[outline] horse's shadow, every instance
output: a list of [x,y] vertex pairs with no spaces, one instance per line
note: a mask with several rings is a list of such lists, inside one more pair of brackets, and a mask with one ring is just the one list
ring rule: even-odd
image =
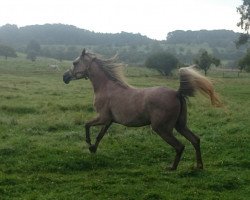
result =
[[52,163],[51,163],[50,167],[47,168],[48,171],[56,171],[60,173],[67,173],[79,171],[88,171],[106,169],[119,168],[123,166],[120,162],[115,160],[110,154],[110,156],[104,153],[101,153],[91,154],[88,152],[79,152],[78,154],[70,155],[64,155],[62,159],[59,161]]
[[90,153],[88,149],[85,146],[84,149],[80,149],[76,151],[72,151],[64,152],[59,153],[60,156],[56,155],[52,156],[54,158],[38,164],[40,166],[36,166],[36,170],[51,172],[63,173],[80,172],[98,170],[103,170],[108,169],[117,170],[125,168],[136,168],[142,166],[152,167],[152,165],[160,166],[162,167],[163,163],[167,163],[165,167],[167,167],[171,160],[172,156],[170,156],[171,152],[167,153],[165,151],[161,153],[154,153],[149,149],[144,149],[143,154],[147,155],[145,159],[141,152],[133,153],[130,152],[135,152],[137,148],[133,147],[129,148],[123,148],[113,151],[101,149],[95,154]]

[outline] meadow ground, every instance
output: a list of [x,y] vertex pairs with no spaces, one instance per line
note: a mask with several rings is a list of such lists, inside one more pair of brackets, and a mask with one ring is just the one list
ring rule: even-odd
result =
[[[226,105],[225,109],[213,108],[205,98],[199,95],[195,98],[190,98],[188,105],[189,127],[200,136],[205,169],[201,171],[194,170],[195,163],[194,150],[190,143],[176,133],[177,137],[187,146],[177,171],[172,172],[164,170],[173,160],[175,151],[147,127],[137,128],[129,128],[119,125],[113,125],[102,141],[96,154],[90,154],[84,140],[85,135],[83,127],[84,123],[95,115],[92,105],[93,91],[89,81],[83,80],[75,81],[66,86],[62,81],[63,71],[71,64],[66,62],[60,63],[61,71],[55,71],[48,68],[48,64],[53,64],[54,60],[38,59],[35,63],[21,58],[6,60],[0,57],[0,199],[40,199],[102,199],[146,200],[173,199],[177,200],[200,199],[243,199],[249,199],[250,191],[250,74],[241,74],[239,78],[230,76],[223,78],[217,73],[213,74],[216,87]],[[127,68],[128,82],[136,87],[167,86],[177,89],[179,84],[178,79],[161,77],[154,71],[138,68]],[[95,138],[98,128],[92,128],[92,137]]]

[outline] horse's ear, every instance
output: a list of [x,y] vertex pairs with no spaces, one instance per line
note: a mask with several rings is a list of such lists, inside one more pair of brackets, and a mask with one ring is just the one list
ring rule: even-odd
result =
[[82,56],[83,58],[86,52],[85,47],[82,52]]

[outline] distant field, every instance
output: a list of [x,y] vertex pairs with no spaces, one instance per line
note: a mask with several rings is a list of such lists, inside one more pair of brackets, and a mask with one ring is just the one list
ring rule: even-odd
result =
[[[250,193],[250,88],[250,74],[243,74],[238,78],[231,74],[224,78],[217,72],[211,72],[216,88],[225,103],[225,109],[219,109],[211,107],[208,100],[199,95],[195,98],[190,98],[189,105],[189,127],[201,137],[201,145],[205,168],[202,172],[192,169],[195,164],[194,149],[182,136],[176,136],[187,146],[177,171],[173,172],[166,171],[165,167],[173,161],[174,150],[156,135],[149,127],[135,128],[129,128],[119,125],[113,125],[102,141],[96,155],[90,154],[84,140],[85,135],[83,128],[84,123],[95,115],[92,105],[93,97],[93,92],[89,81],[83,80],[75,81],[66,86],[62,81],[62,75],[64,71],[71,63],[67,62],[59,63],[60,71],[50,69],[47,65],[57,63],[53,60],[39,59],[35,62],[28,61],[23,58],[6,60],[0,57],[0,199],[8,200],[23,199],[77,199],[97,199],[136,200],[140,199],[149,200],[172,199],[193,200],[207,199],[244,200],[249,199]],[[125,69],[130,84],[137,87],[147,87],[160,85],[172,87],[177,89],[179,84],[178,79],[161,77],[156,71],[134,67]],[[92,128],[92,137],[95,138],[98,128]]]

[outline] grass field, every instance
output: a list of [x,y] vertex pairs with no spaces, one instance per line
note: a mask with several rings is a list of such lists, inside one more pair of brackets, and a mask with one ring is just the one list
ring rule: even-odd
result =
[[[177,171],[171,172],[164,170],[173,160],[175,154],[174,150],[156,135],[149,127],[135,128],[129,128],[119,125],[113,125],[102,141],[96,154],[90,154],[84,140],[85,136],[83,126],[85,122],[96,115],[92,107],[93,91],[89,81],[83,80],[75,81],[66,86],[62,81],[63,71],[71,64],[66,62],[61,63],[61,71],[53,71],[47,67],[53,60],[40,59],[35,62],[31,62],[21,58],[5,60],[0,57],[0,199],[12,200],[19,199],[73,199],[78,200],[82,199],[153,200],[167,199],[182,200],[204,199],[247,200],[250,196],[250,75],[245,74],[239,78],[221,78],[217,75],[214,79],[216,87],[226,105],[226,109],[218,109],[210,106],[209,101],[199,95],[195,98],[190,98],[189,107],[189,127],[200,136],[205,169],[201,171],[194,170],[195,160],[193,147],[182,137],[175,133],[186,146],[184,154]],[[178,88],[178,79],[168,79],[160,76],[154,71],[138,68],[127,68],[126,73],[130,84],[139,87],[145,87],[161,85]],[[92,132],[93,140],[99,129],[93,127]]]

